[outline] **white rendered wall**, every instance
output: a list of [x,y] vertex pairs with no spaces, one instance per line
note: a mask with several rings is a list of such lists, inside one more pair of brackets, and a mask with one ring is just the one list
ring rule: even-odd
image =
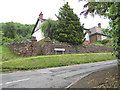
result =
[[40,27],[42,23],[41,24],[41,19],[40,19],[35,29],[35,31],[32,36],[36,37],[37,41],[39,41],[43,39],[44,39],[44,35],[41,29],[40,28]]
[[39,30],[34,33],[33,34],[32,36],[36,37],[37,41],[39,41],[43,39],[44,39],[44,35],[41,30],[40,28]]
[[89,38],[89,34],[88,33],[85,35],[86,41],[90,41]]
[[101,36],[102,41],[103,40],[108,38],[105,36]]

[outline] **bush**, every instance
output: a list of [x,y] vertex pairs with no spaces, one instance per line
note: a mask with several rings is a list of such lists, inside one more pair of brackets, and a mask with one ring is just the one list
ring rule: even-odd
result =
[[[13,39],[6,37],[2,36],[2,45],[7,45],[8,43],[15,42],[23,41],[27,41],[27,37],[25,37],[24,37],[21,35],[15,35],[17,36]],[[28,37],[31,38],[29,35]],[[0,43],[0,45],[1,45],[1,44]]]
[[111,41],[108,39],[103,39],[105,40],[101,40],[97,41],[98,43],[106,45],[104,44],[106,44]]
[[2,39],[2,45],[7,45],[9,43],[14,42],[14,39],[8,38],[3,36]]

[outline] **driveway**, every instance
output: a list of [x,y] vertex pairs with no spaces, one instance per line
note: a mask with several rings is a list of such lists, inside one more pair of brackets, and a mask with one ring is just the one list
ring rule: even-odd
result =
[[0,86],[3,88],[64,88],[66,87],[75,81],[80,79],[90,74],[90,73],[105,69],[106,68],[108,68],[113,67],[117,65],[117,60],[109,60],[111,61],[106,61],[93,63],[85,64],[74,65],[61,67],[51,68],[37,70],[21,72],[16,72],[4,74],[2,74],[2,83],[0,83]]

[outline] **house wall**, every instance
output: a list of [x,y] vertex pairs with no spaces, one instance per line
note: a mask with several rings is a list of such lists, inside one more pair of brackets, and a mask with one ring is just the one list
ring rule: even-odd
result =
[[91,35],[95,33],[96,33],[95,27],[91,28],[90,27],[90,32],[92,32],[88,34]]
[[107,39],[107,37],[100,34],[93,34],[95,35],[91,35],[90,38],[90,43],[97,42],[95,41]]
[[33,34],[32,36],[36,37],[37,41],[39,41],[43,39],[44,39],[44,35],[41,29],[40,29],[34,33]]
[[44,35],[41,29],[40,28],[40,27],[43,22],[42,18],[41,20],[40,18],[39,21],[35,29],[35,31],[32,36],[36,37],[37,41],[39,41],[43,39],[44,37]]
[[91,35],[90,38],[90,43],[93,43],[97,41],[97,35]]
[[86,41],[90,42],[89,35],[88,33],[85,35]]
[[102,40],[107,39],[107,36],[103,36],[102,34],[101,38]]
[[102,40],[101,36],[103,35],[98,35],[100,34],[96,35],[97,37],[97,41],[100,40]]
[[98,28],[97,26],[97,32],[103,34],[104,34],[102,30],[104,28]]

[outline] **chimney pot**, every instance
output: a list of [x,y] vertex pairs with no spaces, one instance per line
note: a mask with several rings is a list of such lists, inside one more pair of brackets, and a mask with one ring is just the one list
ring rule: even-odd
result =
[[39,17],[43,19],[43,16],[42,11],[39,15]]
[[101,28],[101,23],[98,23],[98,28]]

